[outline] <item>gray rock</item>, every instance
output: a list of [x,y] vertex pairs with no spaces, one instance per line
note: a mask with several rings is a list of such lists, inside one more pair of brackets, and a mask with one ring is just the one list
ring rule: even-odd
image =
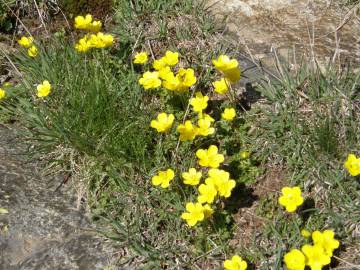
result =
[[[0,207],[8,210],[9,214],[0,214],[0,270],[44,270],[48,269],[57,270],[72,270],[103,269],[108,266],[114,266],[115,249],[109,241],[97,234],[94,226],[90,222],[85,211],[76,209],[76,199],[72,190],[66,185],[55,192],[56,188],[62,180],[62,177],[42,177],[35,163],[28,163],[22,154],[23,150],[22,146],[14,131],[4,127],[0,126]],[[114,267],[110,269],[120,269]]]

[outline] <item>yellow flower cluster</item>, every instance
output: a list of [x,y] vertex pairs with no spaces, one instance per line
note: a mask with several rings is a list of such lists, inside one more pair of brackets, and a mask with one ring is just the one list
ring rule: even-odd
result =
[[235,83],[239,80],[241,76],[241,72],[238,66],[238,61],[235,59],[230,59],[228,56],[224,55],[220,55],[217,59],[212,61],[215,67],[223,76],[224,77],[219,80],[212,83],[212,84],[214,88],[214,91],[220,94],[226,94],[229,90],[231,83]]
[[344,165],[345,167],[352,176],[356,176],[360,175],[360,157],[358,158],[353,154],[349,154],[346,161],[345,161]]
[[[190,141],[194,140],[196,136],[207,136],[212,134],[215,132],[215,128],[211,127],[211,123],[215,121],[212,117],[206,114],[201,111],[207,107],[207,103],[208,97],[206,96],[204,97],[200,92],[196,93],[196,97],[191,99],[189,103],[193,105],[195,111],[199,112],[199,116],[198,125],[194,126],[190,119],[184,122],[186,123],[177,125],[177,131],[180,135],[180,141]],[[158,114],[157,119],[151,121],[150,126],[155,129],[160,133],[164,133],[168,131],[172,126],[175,118],[173,114],[169,114],[163,113]],[[150,80],[147,81],[149,84]]]
[[110,34],[105,34],[100,32],[102,25],[101,21],[93,21],[92,15],[88,14],[85,17],[81,16],[77,16],[75,19],[75,28],[77,29],[86,30],[93,33],[92,35],[88,33],[75,44],[75,48],[77,52],[83,53],[87,52],[93,48],[100,49],[109,47],[113,45],[114,41],[114,37]]
[[[197,80],[194,74],[194,70],[190,68],[186,69],[180,68],[176,76],[171,70],[172,67],[179,63],[179,54],[176,52],[166,51],[165,55],[159,59],[154,61],[152,65],[155,71],[146,71],[139,80],[139,84],[143,86],[145,90],[158,88],[161,86],[170,91],[185,92],[198,81]],[[198,136],[208,136],[215,133],[215,128],[211,126],[215,120],[210,116],[203,112],[208,106],[209,97],[198,91],[189,101],[192,108],[198,115],[197,125],[190,120],[187,120],[183,123],[178,125],[176,130],[180,134],[179,141],[192,141]],[[160,133],[168,131],[171,127],[175,116],[162,113],[158,115],[157,120],[152,120],[150,126],[154,128]],[[236,116],[236,112],[234,108],[226,108],[222,114],[222,118],[227,121],[232,121]],[[135,55],[133,62],[137,64],[145,64],[148,60],[148,56],[146,52],[140,52]],[[229,61],[232,63],[236,61],[235,69],[238,69],[236,60]],[[229,69],[232,73],[234,69],[232,66]],[[216,63],[220,60],[212,60]]]
[[[216,196],[227,198],[231,196],[231,192],[236,185],[236,182],[230,178],[230,174],[223,170],[217,169],[224,160],[224,156],[222,154],[218,154],[218,149],[215,145],[211,145],[208,149],[199,149],[196,153],[196,155],[199,159],[199,165],[203,167],[210,167],[207,178],[206,178],[204,183],[199,185],[198,190],[199,194],[196,203],[188,203],[186,206],[186,211],[180,217],[185,220],[189,226],[193,226],[207,217],[211,216],[213,210],[210,205],[215,201]],[[194,168],[190,168],[188,172],[184,172],[182,176],[184,184],[195,186],[199,184],[202,176],[202,173]],[[205,212],[208,214],[201,214],[201,212]]]
[[101,21],[93,21],[92,15],[88,14],[84,17],[85,16],[79,16],[75,17],[75,22],[74,26],[76,29],[85,30],[95,33],[98,33],[101,29],[102,25]]
[[[139,80],[139,83],[143,86],[145,90],[153,89],[157,88],[161,86],[166,89],[170,91],[175,91],[181,93],[185,93],[196,83],[197,79],[194,70],[190,68],[185,69],[183,68],[179,68],[176,74],[170,69],[179,63],[179,54],[176,52],[166,51],[165,55],[159,59],[153,61],[152,66],[154,69],[154,71],[146,71]],[[147,54],[144,51],[135,55],[134,63],[139,64],[145,64],[148,60]]]
[[27,53],[30,57],[34,58],[38,55],[38,51],[37,47],[33,44],[34,42],[34,41],[33,37],[27,37],[23,36],[19,41],[18,39],[18,44],[27,49]]
[[[189,226],[194,226],[199,222],[211,216],[214,210],[211,205],[217,202],[217,198],[227,198],[231,196],[232,190],[236,187],[236,182],[231,178],[229,173],[219,168],[225,159],[224,155],[218,152],[218,147],[214,145],[210,145],[207,149],[198,149],[195,154],[198,159],[198,165],[204,169],[198,170],[192,166],[187,172],[183,172],[181,176],[185,185],[197,186],[198,195],[196,202],[188,202],[185,207],[186,211],[181,216]],[[186,93],[197,81],[194,70],[190,68],[179,68],[175,74],[171,69],[180,62],[178,52],[166,51],[165,55],[159,59],[153,61],[152,66],[154,71],[145,71],[139,80],[139,84],[146,90],[162,87],[170,91],[175,91],[179,93]],[[207,109],[210,98],[198,91],[189,100],[189,105],[197,116],[196,124],[191,120],[187,120],[177,126],[176,130],[180,134],[179,141],[192,141],[198,136],[208,136],[215,133],[215,128],[211,126],[215,121],[212,117],[204,112]],[[161,112],[151,121],[150,126],[160,133],[167,133],[172,127],[175,119],[175,115]],[[156,175],[152,177],[152,184],[164,188],[168,188],[175,175],[173,169],[168,169],[164,171],[159,171]],[[219,68],[223,71],[233,79],[236,76],[230,76],[238,71],[236,59],[230,61],[229,67],[226,68],[226,63]],[[145,64],[148,60],[148,56],[146,52],[140,52],[134,55],[133,64]],[[236,113],[234,108],[226,108],[222,114],[222,118],[227,121],[231,121],[235,118]],[[203,183],[200,182],[205,168],[209,168],[207,172],[207,176]],[[223,61],[220,56],[219,60],[214,60],[214,64]],[[245,262],[241,262],[242,268]],[[227,76],[225,80],[230,80]],[[232,265],[236,265],[235,261]]]
[[212,117],[202,112],[207,108],[209,97],[207,96],[203,96],[201,92],[196,92],[194,98],[191,98],[189,102],[193,109],[193,111],[198,113],[198,119],[197,126],[193,125],[192,121],[190,120],[185,121],[185,123],[178,126],[177,129],[180,135],[180,141],[190,141],[194,140],[196,136],[207,136],[215,133],[215,128],[211,127],[211,123],[215,121]]
[[335,233],[331,230],[326,230],[322,232],[318,231],[314,231],[312,234],[313,245],[306,244],[302,246],[301,250],[293,249],[289,252],[284,255],[284,261],[288,270],[304,270],[305,266],[309,266],[311,270],[321,270],[325,266],[330,264],[333,251],[339,247],[340,243],[338,240],[334,239]]
[[[216,196],[227,198],[231,196],[232,191],[236,185],[235,181],[230,178],[230,174],[227,172],[218,168],[224,160],[224,156],[218,153],[218,149],[215,145],[211,145],[208,149],[199,149],[196,153],[196,155],[199,159],[199,165],[203,167],[209,167],[208,176],[205,180],[204,183],[199,185],[198,190],[199,194],[196,203],[190,202],[186,204],[186,211],[180,217],[185,220],[189,226],[194,226],[199,222],[211,216],[213,212],[211,205],[215,200]],[[152,177],[152,184],[156,186],[160,186],[163,188],[168,188],[175,175],[174,171],[170,168],[165,171],[159,171],[158,174]],[[198,171],[194,168],[190,168],[188,172],[182,172],[183,183],[187,185],[195,186],[199,184],[202,176],[202,172]]]

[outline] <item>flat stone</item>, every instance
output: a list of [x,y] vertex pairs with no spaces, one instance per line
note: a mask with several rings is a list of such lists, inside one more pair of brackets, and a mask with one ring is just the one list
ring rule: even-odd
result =
[[[218,17],[226,17],[227,32],[232,35],[236,44],[240,44],[245,46],[254,54],[268,54],[275,48],[288,48],[295,52],[299,59],[304,55],[315,57],[321,61],[327,58],[356,63],[360,62],[360,23],[357,17],[359,7],[352,8],[344,6],[340,6],[336,1],[318,0],[313,1],[303,0],[209,0],[207,3],[210,10]],[[280,56],[289,60],[287,51],[283,50],[277,53]]]
[[36,269],[43,270],[87,270],[91,269],[101,270],[108,266],[115,264],[115,259],[116,250],[113,242],[99,236],[94,225],[90,223],[89,219],[85,211],[76,208],[76,198],[72,189],[67,184],[57,191],[54,190],[64,178],[60,176],[54,177],[43,177],[35,162],[27,162],[24,155],[24,149],[17,137],[16,132],[0,125],[0,208],[8,209],[8,214],[0,214],[0,270],[32,270]]

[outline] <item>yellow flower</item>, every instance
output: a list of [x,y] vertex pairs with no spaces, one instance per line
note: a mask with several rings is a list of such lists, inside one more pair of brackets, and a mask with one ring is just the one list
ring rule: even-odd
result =
[[86,36],[85,37],[79,40],[77,44],[75,44],[75,50],[82,53],[83,51],[84,53],[87,52],[91,47],[91,45]]
[[142,78],[139,79],[139,82],[146,90],[151,89],[157,88],[161,86],[161,81],[159,78],[159,73],[157,72],[150,72],[148,71],[143,74]]
[[33,58],[37,56],[38,54],[38,50],[36,46],[34,45],[30,47],[27,52],[29,56]]
[[307,231],[309,230],[303,229],[301,231],[301,235],[305,238],[307,238],[311,236],[311,232]]
[[212,126],[211,128],[211,121],[208,119],[200,119],[198,122],[197,134],[201,136],[207,136],[212,134],[216,131],[215,130]]
[[301,195],[301,189],[298,187],[285,187],[283,188],[282,189],[282,195],[278,200],[280,204],[286,208],[286,211],[290,212],[294,212],[297,208],[299,206],[303,204],[304,200],[302,196]]
[[205,216],[204,211],[205,211],[204,206],[200,203],[195,203],[195,204],[190,202],[186,204],[186,211],[188,212],[184,212],[181,216],[182,219],[186,220],[187,224],[192,227],[192,226],[196,225],[196,223],[203,220]]
[[222,78],[221,80],[213,82],[212,84],[214,88],[214,91],[220,94],[225,94],[227,93],[229,89],[228,84],[229,84],[225,78]]
[[2,85],[5,87],[9,87],[12,86],[12,83],[10,82],[6,82]]
[[210,184],[201,184],[198,189],[199,191],[198,202],[203,204],[204,203],[209,203],[209,204],[213,203],[214,200],[216,195],[217,195],[217,191],[214,185]]
[[209,115],[205,113],[199,112],[199,119],[202,119],[210,121],[211,123],[215,122],[215,119],[214,119]]
[[292,249],[290,252],[286,253],[284,257],[284,261],[288,270],[303,270],[305,267],[305,257],[303,253],[300,250],[296,249]]
[[[175,77],[169,66],[167,66],[159,70],[159,77],[164,80],[168,79],[169,77],[171,82]],[[171,90],[175,90],[173,89],[168,89]]]
[[81,16],[77,16],[75,19],[75,23],[74,27],[77,29],[87,29],[91,23],[92,21],[92,15],[88,14],[85,17]]
[[172,169],[168,169],[165,171],[159,171],[158,174],[152,177],[152,184],[156,186],[160,185],[163,188],[168,188],[170,184],[170,181],[173,180],[173,179],[175,175],[174,171]]
[[[163,87],[169,90],[181,92],[182,93],[186,91],[193,85],[196,83],[196,78],[194,75],[194,70],[190,69],[183,69],[181,68],[176,76],[171,72],[170,67],[165,64],[163,65],[158,63],[156,66],[154,61],[154,68],[160,71],[161,75],[161,77],[164,81],[163,82]],[[163,61],[161,60],[155,60],[158,61]],[[159,62],[162,63],[164,62]]]
[[0,100],[5,98],[6,96],[6,91],[0,88]]
[[225,260],[224,263],[224,268],[227,270],[246,270],[247,268],[247,262],[242,259],[242,258],[237,255],[234,255],[231,260]]
[[[109,34],[103,34],[105,35],[100,35],[99,39],[100,38],[105,45],[105,47],[109,47],[113,45],[114,41],[114,39],[113,35]],[[102,33],[100,32],[99,31],[98,35],[99,36],[99,33]]]
[[148,54],[145,52],[139,52],[141,53],[137,53],[134,58],[134,61],[132,61],[136,64],[145,64],[148,60]]
[[214,211],[209,204],[205,204],[203,207],[204,211],[204,215],[206,219],[207,218],[211,217]]
[[236,183],[233,179],[229,179],[231,175],[227,172],[223,170],[215,169],[210,169],[209,172],[209,176],[205,181],[206,184],[210,185],[214,185],[220,196],[227,198],[231,196],[231,193],[233,189],[236,185]]
[[19,41],[18,39],[18,44],[25,48],[28,48],[32,46],[34,40],[33,37],[27,37],[23,36]]
[[50,85],[49,81],[45,80],[44,82],[43,80],[43,83],[38,85],[37,88],[37,96],[40,97],[45,97],[49,95],[51,91],[51,83]]
[[90,35],[90,37],[89,38],[85,37],[88,39],[89,46],[93,48],[99,48],[97,49],[104,48],[105,46],[105,45],[101,38],[104,34],[100,32],[99,33]]
[[231,69],[223,72],[225,77],[228,81],[232,83],[236,83],[241,77],[241,72],[239,68],[233,68],[235,69]]
[[168,131],[171,127],[175,118],[173,114],[166,115],[168,114],[165,113],[161,113],[157,115],[157,120],[152,120],[150,125],[153,129],[154,128],[160,133]]
[[240,152],[240,157],[243,159],[248,159],[250,156],[250,152],[248,151],[244,151]]
[[235,59],[230,59],[228,56],[224,55],[220,55],[217,60],[212,60],[213,64],[214,64],[215,68],[222,72],[226,72],[227,71],[232,70],[238,67],[238,61]]
[[197,133],[197,129],[192,123],[190,120],[185,121],[185,124],[180,124],[177,128],[177,130],[180,134],[180,141],[191,141],[196,137]]
[[173,66],[177,64],[178,62],[178,58],[179,54],[176,52],[166,51],[165,56],[163,58],[164,63],[169,66]]
[[318,245],[323,247],[324,250],[326,255],[331,257],[333,255],[333,251],[339,247],[340,243],[338,240],[334,239],[334,232],[331,230],[326,230],[321,233],[320,231],[314,231],[312,234],[312,238],[314,245]]
[[[168,90],[175,91],[179,89],[180,82],[179,80],[171,71],[169,72],[167,71],[171,68],[167,67],[163,67],[165,68],[160,69],[159,73],[159,77],[161,78],[164,80],[162,83],[163,87]],[[160,77],[160,73],[161,75],[161,77]]]
[[225,108],[224,112],[221,115],[223,119],[227,121],[231,121],[235,118],[236,114],[236,112],[234,108]]
[[352,176],[356,176],[360,175],[360,157],[358,158],[353,154],[349,154],[346,161],[345,161],[344,165],[345,167]]
[[179,81],[180,83],[177,89],[176,90],[180,92],[184,92],[186,91],[192,86],[196,83],[197,79],[195,75],[194,74],[194,70],[190,68],[186,69],[180,68],[176,77]]
[[330,264],[331,260],[330,256],[326,255],[321,245],[304,245],[301,249],[306,258],[306,265],[308,265],[311,269],[312,270],[321,270],[323,266]]
[[201,92],[196,92],[195,96],[196,96],[195,98],[191,98],[190,100],[190,104],[192,105],[194,111],[197,112],[201,112],[205,109],[207,108],[208,104],[209,97],[207,96],[203,96]]
[[158,71],[162,69],[168,65],[165,62],[164,58],[160,58],[162,59],[154,60],[153,63],[153,68]]
[[182,176],[184,184],[191,185],[198,185],[202,176],[202,175],[201,171],[197,172],[195,168],[190,168],[188,172],[186,172],[182,173]]
[[197,150],[196,155],[199,159],[199,165],[205,167],[218,168],[220,164],[224,161],[224,157],[222,154],[218,154],[218,150],[217,146],[213,145],[212,145],[207,149],[201,149]]
[[97,33],[101,30],[102,25],[101,21],[94,21],[89,24],[87,24],[89,25],[85,28],[90,31],[90,32]]
[[96,35],[94,34],[91,35],[89,41],[91,47],[100,48],[104,48],[112,46],[114,41],[114,37],[110,34],[105,34],[101,32],[98,32]]

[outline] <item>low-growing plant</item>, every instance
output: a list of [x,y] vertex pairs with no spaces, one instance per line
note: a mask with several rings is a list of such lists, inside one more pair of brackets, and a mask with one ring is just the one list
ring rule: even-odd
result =
[[[360,75],[349,70],[337,71],[330,66],[324,71],[320,67],[303,65],[295,72],[284,65],[279,68],[280,80],[262,84],[259,89],[265,99],[262,104],[246,112],[240,103],[237,83],[241,77],[238,59],[222,54],[220,48],[205,54],[202,46],[188,52],[185,47],[178,51],[170,48],[190,40],[199,28],[204,37],[213,30],[204,23],[197,29],[167,25],[171,20],[192,14],[196,20],[207,19],[204,9],[194,10],[193,1],[158,1],[116,2],[118,28],[114,31],[117,35],[101,32],[103,21],[97,21],[89,14],[82,14],[74,19],[74,26],[82,35],[77,41],[60,33],[44,43],[30,36],[22,37],[18,42],[21,47],[16,55],[8,56],[18,76],[16,85],[4,85],[0,88],[1,112],[19,120],[27,142],[32,145],[33,157],[45,159],[49,165],[49,169],[67,171],[73,180],[85,185],[87,203],[93,214],[93,219],[112,224],[112,229],[102,232],[129,249],[127,260],[132,256],[143,257],[136,268],[212,268],[222,264],[227,270],[252,268],[255,264],[260,269],[281,269],[285,264],[289,270],[327,266],[338,255],[340,245],[351,245],[354,240],[351,235],[359,218],[355,215],[357,208],[357,178],[360,173],[360,158],[358,158],[359,128],[357,121],[359,113],[358,100]],[[240,207],[242,196],[248,196],[247,185],[255,186],[269,167],[286,168],[286,179],[281,184],[281,195],[271,192],[261,197],[259,207],[252,214],[262,219],[261,231],[253,233],[253,245],[243,246],[231,245],[230,241],[239,228],[234,218]],[[154,36],[144,35],[143,29],[157,22]],[[176,31],[168,41],[171,29]],[[307,238],[312,231],[312,242]],[[150,39],[159,41],[152,45]]]

